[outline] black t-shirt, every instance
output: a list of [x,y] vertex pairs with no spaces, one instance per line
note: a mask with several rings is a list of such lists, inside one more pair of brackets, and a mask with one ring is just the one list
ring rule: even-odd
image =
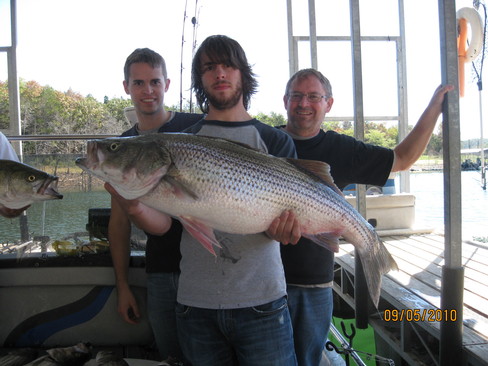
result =
[[[179,264],[181,259],[180,246],[180,242],[183,228],[179,221],[173,220],[170,230],[165,234],[161,236],[157,236],[147,233],[146,254],[146,273],[175,272],[179,272]],[[202,114],[192,114],[175,112],[174,117],[160,128],[157,132],[179,132],[191,126],[203,118]],[[135,125],[132,128],[124,132],[121,136],[134,136],[139,134]]]
[[[391,171],[394,157],[393,150],[364,143],[349,136],[330,131],[325,132],[321,130],[318,135],[310,139],[294,141],[299,159],[316,160],[325,162],[331,166],[331,174],[335,183],[341,190],[349,184],[353,183],[377,185],[381,186],[385,184]],[[297,245],[281,245],[281,252],[287,283],[291,284],[306,285],[323,284],[333,280],[334,253],[303,237]]]

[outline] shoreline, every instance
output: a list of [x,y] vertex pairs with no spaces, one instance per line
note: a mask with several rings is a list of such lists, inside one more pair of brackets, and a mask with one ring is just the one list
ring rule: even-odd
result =
[[443,169],[443,161],[440,157],[435,159],[427,159],[417,160],[410,169],[411,172],[415,172],[418,171],[422,172],[427,171],[442,171]]

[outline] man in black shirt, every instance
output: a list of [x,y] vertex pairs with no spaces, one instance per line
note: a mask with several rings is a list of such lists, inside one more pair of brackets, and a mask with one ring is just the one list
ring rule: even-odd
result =
[[[425,150],[442,109],[444,95],[454,87],[442,86],[437,88],[429,104],[414,128],[404,140],[392,150],[364,143],[348,136],[331,131],[324,132],[321,128],[326,113],[330,111],[334,101],[330,82],[318,70],[306,69],[297,72],[287,83],[284,99],[288,120],[287,125],[280,128],[293,138],[296,147],[298,158],[323,161],[331,166],[331,174],[335,183],[341,190],[350,183],[369,184],[383,186],[386,182],[390,173],[409,169]],[[334,263],[334,254],[305,238],[301,238],[298,245],[281,245],[281,251],[287,283],[288,301],[293,325],[295,349],[299,366],[314,366],[319,365],[329,329],[332,315],[332,286]]]
[[[147,309],[148,317],[160,355],[162,359],[182,359],[182,353],[177,339],[175,309],[177,285],[179,276],[180,246],[182,227],[178,221],[169,218],[163,225],[170,227],[165,235],[153,235],[147,232],[146,255],[147,289]],[[127,59],[124,68],[124,90],[131,96],[138,122],[130,129],[124,132],[121,136],[132,136],[151,133],[166,132],[180,132],[201,119],[203,115],[167,111],[164,106],[164,96],[170,85],[164,59],[157,53],[148,48],[135,50]],[[127,323],[136,324],[141,315],[140,309],[128,283],[128,272],[130,253],[131,220],[138,224],[134,214],[144,210],[148,211],[153,210],[137,201],[130,202],[117,199],[118,194],[107,184],[106,189],[112,194],[109,233],[110,248],[115,272],[118,297],[118,312]]]

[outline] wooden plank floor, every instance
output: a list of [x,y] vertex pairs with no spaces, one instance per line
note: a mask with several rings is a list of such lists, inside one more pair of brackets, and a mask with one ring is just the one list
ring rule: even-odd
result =
[[[386,279],[382,287],[382,296],[386,295],[391,298],[402,298],[398,294],[406,290],[416,295],[428,304],[435,308],[440,308],[440,294],[442,278],[442,267],[444,263],[444,237],[438,234],[382,236],[385,245],[397,262],[400,271],[391,271],[386,277],[403,288],[398,292]],[[477,348],[476,352],[485,356],[488,360],[488,245],[478,244],[470,242],[463,242],[462,258],[465,274],[464,280],[463,339],[463,344],[469,348],[472,344]],[[336,262],[345,266],[351,266],[354,249],[351,244],[342,244],[340,248],[340,252],[336,254]],[[430,322],[422,325],[435,328],[434,333],[439,331],[439,322]],[[406,303],[405,308],[411,308],[412,304]]]

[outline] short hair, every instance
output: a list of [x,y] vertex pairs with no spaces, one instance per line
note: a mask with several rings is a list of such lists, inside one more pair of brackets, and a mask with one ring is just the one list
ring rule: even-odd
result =
[[317,78],[321,84],[325,91],[328,98],[333,96],[332,92],[332,88],[329,80],[319,71],[312,68],[307,68],[309,69],[304,69],[300,70],[293,75],[288,81],[286,86],[285,95],[288,95],[292,84],[295,80],[309,78],[307,77],[313,76]]
[[130,66],[135,63],[146,63],[154,68],[161,67],[162,73],[166,81],[167,79],[167,73],[166,64],[164,59],[161,55],[154,51],[148,48],[136,48],[127,58],[124,67],[124,77],[126,82],[130,81],[129,80],[130,74]]
[[195,54],[192,64],[192,88],[195,92],[196,98],[200,108],[204,113],[208,113],[208,98],[204,89],[202,81],[203,71],[201,61],[203,55],[205,55],[213,62],[217,64],[225,64],[241,71],[243,99],[243,103],[246,110],[249,108],[251,96],[256,92],[258,84],[252,69],[247,60],[246,54],[238,42],[224,35],[214,35],[208,37],[204,40]]

